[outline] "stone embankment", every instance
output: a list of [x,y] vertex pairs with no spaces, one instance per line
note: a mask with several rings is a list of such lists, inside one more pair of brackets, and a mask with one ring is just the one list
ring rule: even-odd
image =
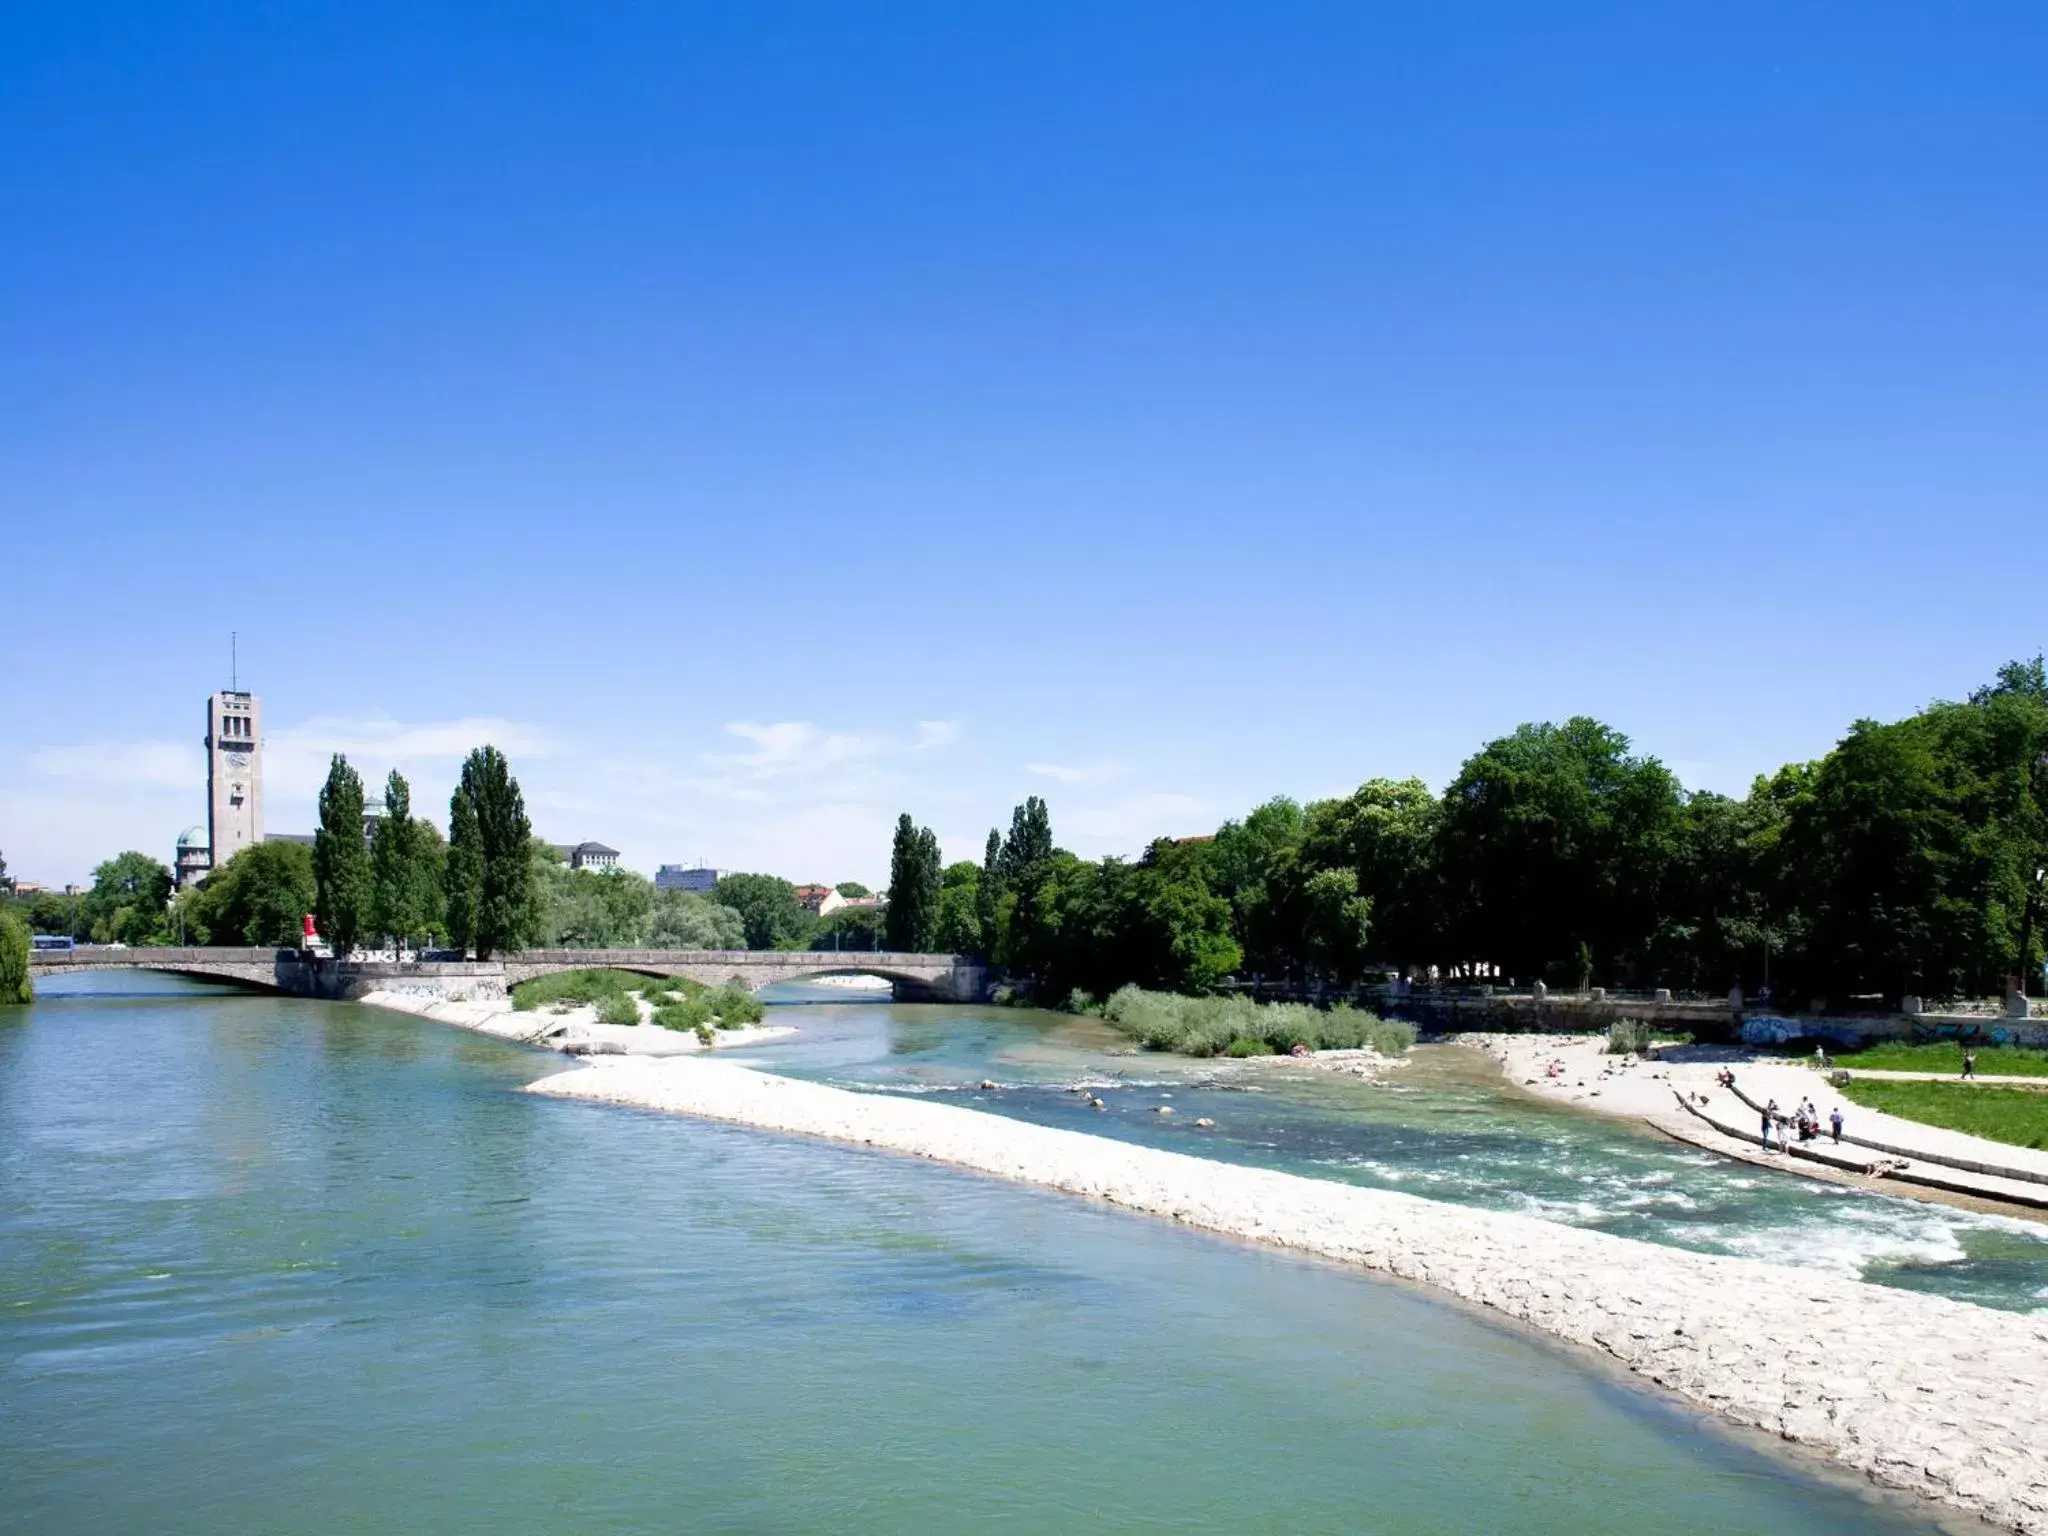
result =
[[2015,1530],[2048,1533],[2048,1315],[2013,1314],[1753,1261],[1663,1248],[1540,1221],[1131,1145],[923,1100],[864,1095],[706,1060],[665,1062],[607,1060],[530,1085],[536,1093],[646,1108],[889,1150],[1127,1207],[1205,1230],[1274,1245],[1436,1287],[1568,1342],[1603,1352],[1636,1373],[1734,1422],[1762,1429],[1893,1486],[1927,1495]]

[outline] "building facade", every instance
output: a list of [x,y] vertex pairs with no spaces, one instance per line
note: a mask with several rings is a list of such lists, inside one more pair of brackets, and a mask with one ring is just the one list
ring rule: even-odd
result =
[[238,853],[264,840],[263,825],[260,702],[251,692],[230,690],[214,693],[209,700],[207,732],[204,742],[208,756],[208,868],[219,869]]
[[199,883],[210,871],[210,850],[206,828],[194,824],[185,830],[177,840],[175,851],[175,873],[177,889],[183,890]]
[[617,868],[620,855],[619,851],[597,841],[587,841],[569,848],[568,863],[572,869],[582,870],[603,871]]
[[708,894],[728,871],[704,866],[688,867],[677,865],[661,865],[658,870],[654,882],[659,889]]

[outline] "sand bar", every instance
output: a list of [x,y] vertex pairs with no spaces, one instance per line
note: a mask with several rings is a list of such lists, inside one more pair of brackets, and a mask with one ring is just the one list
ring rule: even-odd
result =
[[2017,1531],[2048,1532],[2048,1314],[2020,1315],[1755,1261],[1662,1248],[1508,1213],[1488,1212],[1118,1142],[925,1100],[865,1094],[768,1075],[727,1062],[609,1058],[538,1082],[529,1092],[651,1109],[889,1150],[1077,1195],[1431,1285],[1572,1343],[1599,1350],[1650,1380],[1737,1423],[1762,1429],[1891,1485],[1940,1500]]

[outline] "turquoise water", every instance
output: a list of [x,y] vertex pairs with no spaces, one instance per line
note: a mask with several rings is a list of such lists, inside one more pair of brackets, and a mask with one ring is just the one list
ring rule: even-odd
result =
[[[962,1093],[975,1107],[1098,1134],[1494,1209],[1513,1210],[1637,1239],[1809,1267],[2012,1310],[2048,1308],[2048,1225],[1856,1191],[1776,1174],[1730,1161],[1627,1125],[1556,1108],[1504,1090],[1482,1057],[1458,1047],[1424,1048],[1383,1085],[1372,1085],[1283,1063],[1209,1063],[1153,1054],[1137,1056],[1100,1022],[1019,1010],[909,1007],[874,1003],[790,1008],[799,1036],[748,1053],[761,1066],[850,1086],[895,1092]],[[1093,1111],[1074,1083],[1091,1083],[1107,1109]],[[784,990],[791,1000],[833,996],[816,988]],[[1216,1126],[1200,1132],[1190,1122],[1205,1116]]]
[[201,993],[125,997],[108,977],[93,992],[0,1015],[0,1520],[9,1532],[558,1531],[900,1532],[904,1531],[1893,1532],[1932,1529],[1927,1512],[1822,1479],[1570,1355],[1407,1289],[1084,1204],[900,1159],[515,1092],[560,1061],[397,1015],[339,1005]]

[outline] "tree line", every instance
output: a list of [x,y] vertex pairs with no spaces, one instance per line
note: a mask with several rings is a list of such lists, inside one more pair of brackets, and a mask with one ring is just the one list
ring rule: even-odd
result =
[[385,781],[386,816],[363,838],[361,782],[342,757],[331,765],[314,846],[268,842],[245,851],[170,906],[171,871],[132,851],[100,865],[89,893],[14,903],[39,932],[75,932],[99,941],[294,944],[308,910],[333,942],[433,936],[483,954],[532,946],[935,950],[984,956],[1048,1001],[1125,986],[1201,994],[1236,976],[1336,987],[1386,972],[1720,992],[1737,985],[1795,1000],[1996,994],[2017,974],[2038,987],[2048,853],[2048,679],[2041,658],[2009,664],[1962,702],[1937,702],[1899,722],[1857,721],[1827,756],[1759,777],[1742,798],[1691,790],[1614,728],[1587,717],[1523,726],[1477,750],[1440,795],[1417,779],[1371,779],[1349,795],[1305,804],[1278,797],[1200,837],[1155,840],[1138,860],[1084,860],[1055,845],[1046,803],[1034,795],[988,836],[981,861],[942,862],[936,837],[905,814],[895,827],[888,904],[815,915],[788,880],[757,873],[727,875],[707,897],[658,890],[637,874],[567,870],[531,833],[517,783],[495,748],[471,753],[450,803],[449,838],[410,813],[409,788],[396,772]]
[[1587,717],[1523,726],[1475,752],[1440,795],[1416,779],[1372,779],[1347,796],[1302,804],[1278,797],[1202,837],[1156,840],[1139,859],[1085,861],[1054,845],[1045,804],[1034,796],[1016,809],[1008,834],[990,831],[983,860],[932,870],[916,860],[921,928],[904,945],[985,955],[1050,1002],[1127,985],[1200,994],[1235,976],[1341,986],[1376,973],[1484,976],[1557,985],[1663,986],[1715,994],[1736,986],[1798,1000],[1997,994],[2017,975],[2039,990],[2048,856],[2048,681],[2039,658],[2010,664],[1963,702],[1938,702],[1900,722],[1858,721],[1827,756],[1759,777],[1742,798],[1685,789],[1670,770],[1611,727]]

